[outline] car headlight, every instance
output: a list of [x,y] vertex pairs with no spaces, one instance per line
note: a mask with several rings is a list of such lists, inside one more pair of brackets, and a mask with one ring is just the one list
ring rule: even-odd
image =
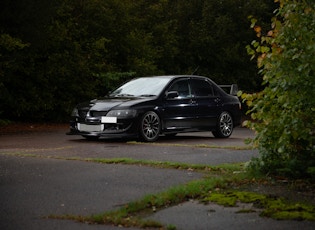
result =
[[78,115],[79,117],[78,109],[76,108],[74,108],[71,114],[71,116],[77,117]]
[[134,118],[136,116],[137,112],[136,110],[126,109],[128,110],[112,110],[108,112],[106,116],[109,117],[126,118]]

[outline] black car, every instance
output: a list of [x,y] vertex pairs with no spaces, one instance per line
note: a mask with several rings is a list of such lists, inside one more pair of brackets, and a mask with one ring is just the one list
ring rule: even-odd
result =
[[156,141],[161,134],[168,135],[175,135],[182,132],[203,131],[211,131],[215,137],[222,138],[226,138],[231,135],[234,127],[240,124],[241,120],[241,105],[235,94],[226,93],[221,87],[208,78],[199,76],[183,75],[178,76],[159,76],[145,77],[134,79],[126,83],[105,97],[77,105],[73,111],[71,117],[69,135],[81,135],[88,139],[96,139],[103,136],[115,136],[124,137],[131,136],[138,137],[145,141]]

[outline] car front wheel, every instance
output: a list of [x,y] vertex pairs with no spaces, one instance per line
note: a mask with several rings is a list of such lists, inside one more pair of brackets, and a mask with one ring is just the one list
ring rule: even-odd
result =
[[160,133],[161,125],[160,119],[158,115],[155,112],[151,111],[146,113],[142,116],[140,123],[140,135],[144,141],[151,142],[156,141],[158,138]]
[[222,112],[219,117],[218,122],[217,120],[216,130],[215,130],[212,132],[215,137],[220,138],[226,138],[230,137],[233,131],[233,120],[231,116],[228,112]]

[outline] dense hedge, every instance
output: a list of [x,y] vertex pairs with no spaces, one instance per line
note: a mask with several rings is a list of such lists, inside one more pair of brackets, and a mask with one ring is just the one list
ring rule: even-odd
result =
[[248,16],[252,15],[268,25],[275,6],[272,0],[203,0],[191,1],[157,0],[152,1],[142,0],[135,1],[125,0],[44,0],[40,1],[26,0],[1,0],[0,7],[0,115],[2,119],[23,120],[67,120],[67,116],[75,104],[81,101],[105,94],[114,87],[132,77],[138,76],[164,74],[189,74],[198,68],[197,74],[209,76],[219,83],[237,83],[243,90],[254,91],[259,89],[261,80],[257,74],[256,64],[250,60],[245,48],[256,35],[250,28]]

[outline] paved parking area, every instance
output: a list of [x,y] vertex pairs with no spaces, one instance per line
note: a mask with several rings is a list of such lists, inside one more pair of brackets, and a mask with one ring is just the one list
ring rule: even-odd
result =
[[[30,230],[49,229],[124,229],[118,227],[81,224],[70,221],[48,219],[43,217],[53,214],[58,215],[70,214],[79,215],[88,215],[116,209],[129,202],[140,198],[147,194],[157,193],[170,187],[203,177],[203,174],[184,170],[160,169],[136,165],[102,164],[82,161],[66,160],[66,158],[130,158],[134,159],[216,165],[224,163],[241,162],[247,161],[257,155],[256,151],[248,149],[244,143],[244,139],[254,136],[252,132],[243,128],[237,128],[230,139],[216,139],[209,133],[194,133],[182,134],[172,138],[161,137],[156,143],[145,144],[116,139],[102,139],[98,141],[88,141],[78,136],[65,136],[66,129],[62,127],[59,129],[36,132],[19,132],[0,135],[0,229],[10,230],[21,229]],[[192,201],[187,203],[166,209],[155,214],[151,217],[166,224],[176,225],[179,229],[246,229],[250,228],[265,229],[288,229],[294,226],[305,229],[311,229],[312,223],[307,222],[277,221],[261,218],[257,216],[237,216],[228,210],[224,210],[220,207],[200,205]]]

